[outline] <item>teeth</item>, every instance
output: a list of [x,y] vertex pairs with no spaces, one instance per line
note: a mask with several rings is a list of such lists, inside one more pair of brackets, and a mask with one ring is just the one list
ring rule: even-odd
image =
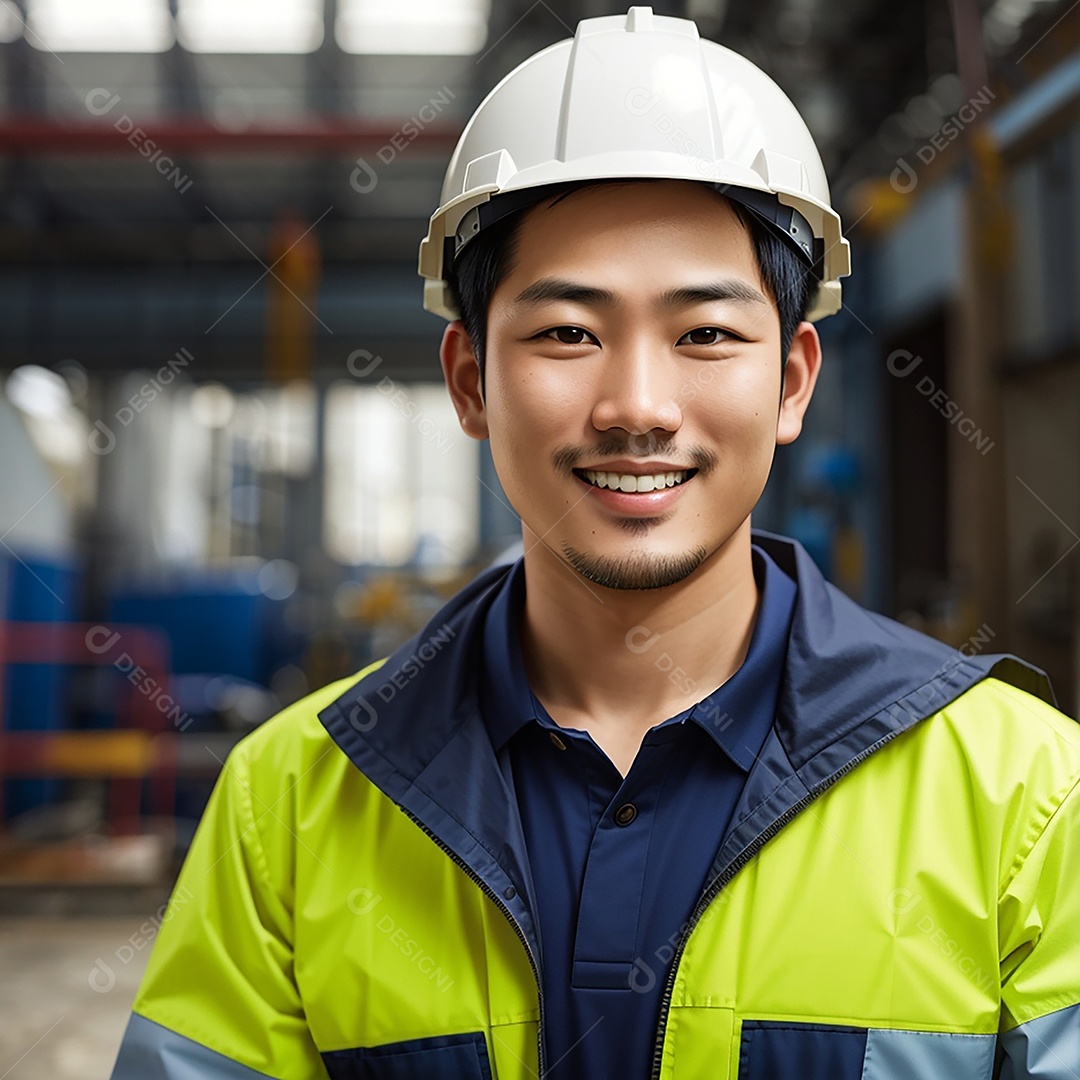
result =
[[641,476],[592,471],[585,471],[584,475],[591,484],[598,487],[630,493],[648,492],[674,486],[685,481],[689,469],[658,474]]

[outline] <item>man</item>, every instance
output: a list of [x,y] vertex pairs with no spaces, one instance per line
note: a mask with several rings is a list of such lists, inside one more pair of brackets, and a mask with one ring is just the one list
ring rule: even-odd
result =
[[427,307],[450,318],[441,347],[442,368],[464,432],[489,441],[500,481],[522,521],[523,557],[488,568],[392,656],[295,704],[240,743],[229,758],[185,865],[124,1039],[114,1078],[263,1077],[377,1078],[867,1080],[1080,1075],[1080,730],[1057,709],[1045,676],[1012,656],[966,656],[855,604],[824,580],[799,544],[749,526],[777,446],[797,438],[822,362],[814,320],[837,309],[848,257],[814,146],[791,104],[757,68],[698,35],[693,24],[632,7],[627,15],[582,21],[574,38],[531,57],[489,94],[462,135],[420,256]]

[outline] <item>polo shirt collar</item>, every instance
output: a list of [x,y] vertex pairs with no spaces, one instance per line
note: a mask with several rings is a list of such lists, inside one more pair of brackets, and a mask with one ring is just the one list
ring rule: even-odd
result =
[[[788,640],[797,591],[796,584],[758,544],[751,544],[754,575],[762,596],[747,655],[741,667],[723,684],[694,705],[664,722],[663,726],[694,720],[738,767],[748,773],[774,720],[784,672]],[[558,729],[529,687],[520,646],[520,621],[525,599],[525,560],[519,557],[500,586],[485,619],[483,635],[483,676],[480,681],[481,709],[496,755],[523,726],[533,721]]]

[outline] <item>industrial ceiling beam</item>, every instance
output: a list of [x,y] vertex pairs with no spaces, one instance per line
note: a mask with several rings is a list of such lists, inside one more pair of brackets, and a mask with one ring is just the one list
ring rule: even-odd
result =
[[410,137],[402,133],[402,125],[383,122],[343,121],[329,117],[317,116],[276,124],[256,124],[238,129],[225,128],[203,120],[136,120],[121,112],[105,121],[66,122],[39,116],[5,116],[0,122],[0,155],[24,154],[47,155],[126,154],[152,143],[168,152],[261,153],[267,152],[346,153],[371,152],[404,139],[407,144],[421,144],[431,154],[450,154],[461,132],[461,125],[432,122]]

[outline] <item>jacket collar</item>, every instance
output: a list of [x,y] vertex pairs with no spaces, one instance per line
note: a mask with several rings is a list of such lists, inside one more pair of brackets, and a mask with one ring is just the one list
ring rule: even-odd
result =
[[[762,599],[746,654],[739,671],[719,688],[704,686],[684,672],[685,682],[680,686],[684,707],[667,722],[667,726],[678,722],[698,726],[727,758],[745,774],[751,770],[767,731],[773,726],[797,586],[756,543],[751,545],[752,570]],[[529,686],[522,653],[520,615],[526,599],[524,563],[518,558],[498,587],[485,620],[480,693],[482,711],[496,755],[525,726],[538,724],[558,729]],[[654,642],[636,639],[638,652],[648,652]],[[659,650],[649,655],[660,666]],[[670,675],[674,683],[682,668]]]
[[[754,529],[751,536],[798,585],[775,725],[750,773],[713,870],[719,872],[809,794],[833,781],[880,743],[939,710],[986,676],[1000,678],[1057,705],[1045,673],[1008,653],[969,656],[857,604],[826,580],[798,541]],[[369,780],[418,822],[508,908],[534,946],[533,898],[523,834],[515,800],[499,767],[478,705],[484,616],[512,563],[490,566],[449,600],[423,629],[318,714],[332,738]]]

